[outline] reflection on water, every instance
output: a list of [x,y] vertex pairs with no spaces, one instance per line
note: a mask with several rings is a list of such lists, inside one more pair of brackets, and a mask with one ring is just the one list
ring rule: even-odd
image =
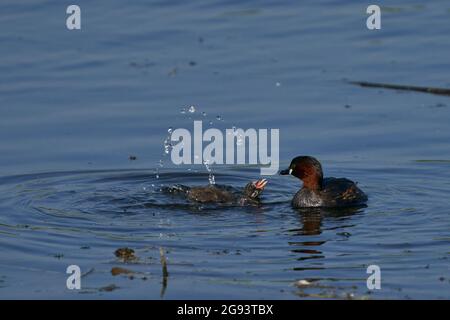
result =
[[[312,208],[296,209],[299,216],[299,224],[301,228],[288,230],[294,235],[299,237],[299,241],[290,241],[288,244],[296,248],[291,250],[292,252],[300,254],[300,257],[296,260],[301,261],[313,259],[322,259],[326,258],[325,254],[320,250],[320,246],[326,244],[327,240],[313,240],[316,238],[322,239],[319,237],[314,237],[322,234],[322,225],[324,219],[331,220],[335,225],[332,230],[337,230],[344,227],[350,232],[352,225],[347,224],[353,214],[360,213],[362,209],[355,207],[349,208]],[[314,260],[314,265],[313,269],[321,269],[322,264],[319,260]],[[304,267],[295,267],[294,270],[308,270]],[[351,235],[348,231],[344,235]]]

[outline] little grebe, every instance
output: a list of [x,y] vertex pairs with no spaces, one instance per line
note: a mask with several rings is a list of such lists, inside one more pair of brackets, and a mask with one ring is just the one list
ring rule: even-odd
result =
[[211,184],[207,186],[202,186],[190,187],[182,185],[177,185],[167,189],[171,193],[181,193],[185,195],[187,199],[195,202],[204,203],[217,203],[234,204],[245,205],[245,204],[258,202],[260,196],[268,182],[265,178],[248,183],[241,192],[233,192],[232,188],[224,186],[220,186]]
[[280,175],[292,175],[303,181],[303,187],[297,192],[292,200],[292,204],[294,208],[317,207],[337,207],[356,206],[365,204],[368,199],[367,195],[357,187],[356,183],[346,178],[323,178],[323,172],[320,162],[315,158],[308,156],[298,156],[292,160],[288,169],[280,171]]

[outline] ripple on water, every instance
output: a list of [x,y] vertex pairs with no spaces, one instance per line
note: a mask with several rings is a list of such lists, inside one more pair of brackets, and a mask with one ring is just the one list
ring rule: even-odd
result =
[[[362,177],[362,186],[369,194],[370,200],[367,207],[335,210],[331,209],[295,210],[290,207],[289,201],[299,185],[295,179],[272,176],[259,206],[201,205],[187,201],[184,197],[162,192],[163,187],[179,184],[192,185],[208,185],[209,172],[166,170],[157,178],[152,170],[128,170],[65,172],[3,177],[0,182],[1,198],[0,234],[6,256],[2,263],[5,274],[4,286],[24,272],[44,273],[46,279],[68,264],[77,261],[86,268],[95,270],[88,276],[93,286],[83,293],[96,295],[113,280],[118,288],[110,292],[128,291],[139,297],[141,285],[131,286],[127,275],[111,275],[111,268],[131,267],[139,279],[145,278],[150,282],[159,283],[159,247],[167,248],[168,273],[175,279],[168,278],[166,295],[173,291],[173,297],[183,295],[183,286],[193,280],[206,290],[212,284],[231,294],[239,288],[244,297],[254,290],[271,296],[276,291],[283,297],[364,297],[368,294],[365,285],[365,267],[370,264],[383,265],[386,291],[380,294],[371,292],[369,296],[405,297],[402,288],[408,288],[412,276],[397,277],[401,270],[416,270],[426,281],[421,280],[420,286],[429,292],[427,296],[433,296],[434,288],[449,284],[434,278],[436,274],[446,274],[448,253],[445,221],[439,209],[433,212],[424,209],[432,204],[439,208],[441,203],[429,199],[433,192],[443,192],[439,180],[446,181],[445,177],[436,178],[432,191],[422,190],[412,193],[414,177],[420,170],[404,171],[370,169],[342,169],[344,175]],[[218,183],[238,189],[259,175],[254,167],[215,174]],[[116,248],[131,246],[141,258],[135,265],[122,266],[113,255]],[[408,201],[411,197],[423,198],[423,203]],[[434,171],[431,163],[421,170]],[[161,293],[157,289],[155,297]]]

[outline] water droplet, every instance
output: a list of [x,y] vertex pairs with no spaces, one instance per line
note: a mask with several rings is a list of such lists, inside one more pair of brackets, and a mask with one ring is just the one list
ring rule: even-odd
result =
[[238,135],[238,137],[236,143],[237,146],[242,146],[244,142],[244,138],[243,140],[242,135]]
[[169,154],[172,149],[172,147],[171,143],[166,141],[164,144],[164,152],[165,154]]
[[171,128],[168,129],[168,134],[165,139],[163,144],[164,146],[164,154],[169,154],[173,147],[172,143],[171,142],[171,135],[173,131],[173,129]]
[[220,121],[222,120],[222,118],[219,114],[217,117],[216,115],[216,119]]
[[191,113],[195,113],[196,110],[195,105],[194,107],[193,105],[189,107],[188,111]]
[[185,114],[186,112],[186,108],[181,108],[180,113]]
[[275,83],[276,87],[280,87],[281,85],[281,83],[279,82],[277,82]]
[[205,167],[209,174],[208,179],[210,184],[213,185],[215,184],[215,177],[213,173],[211,168],[209,159],[205,159],[203,163],[204,163]]
[[206,112],[202,112],[202,116],[206,117],[207,113]]

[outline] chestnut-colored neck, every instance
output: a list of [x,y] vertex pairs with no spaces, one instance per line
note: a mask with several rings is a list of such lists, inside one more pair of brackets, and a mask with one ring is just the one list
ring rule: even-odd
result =
[[322,181],[323,179],[322,172],[317,172],[317,171],[314,167],[304,168],[303,174],[300,179],[303,181],[303,187],[312,190],[321,190],[322,188]]
[[321,190],[322,188],[322,178],[317,176],[318,175],[308,175],[302,179],[303,183],[303,187],[312,190]]

